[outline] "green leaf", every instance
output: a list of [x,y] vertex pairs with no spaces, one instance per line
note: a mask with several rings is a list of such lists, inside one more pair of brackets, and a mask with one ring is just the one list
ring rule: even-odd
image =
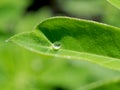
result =
[[113,5],[120,9],[120,0],[106,0],[108,1]]
[[99,23],[91,21],[75,19],[74,18],[62,17],[54,17],[56,18],[51,18],[44,21],[37,26],[33,31],[16,35],[9,39],[11,41],[21,46],[30,50],[38,53],[42,55],[54,56],[57,57],[76,60],[81,60],[88,61],[92,63],[94,63],[110,68],[118,70],[120,70],[120,28],[115,27]]

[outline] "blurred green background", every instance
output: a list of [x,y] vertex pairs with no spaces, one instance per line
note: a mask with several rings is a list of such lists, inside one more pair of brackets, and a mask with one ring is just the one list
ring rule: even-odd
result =
[[76,17],[78,18],[92,20],[108,24],[115,26],[120,27],[120,11],[116,8],[111,5],[105,0],[0,0],[0,90],[76,90],[79,88],[83,87],[92,83],[100,81],[109,80],[120,76],[120,72],[111,70],[97,65],[86,62],[74,60],[62,60],[51,57],[41,56],[37,54],[15,45],[11,43],[7,43],[6,40],[13,35],[14,35],[21,32],[27,32],[33,30],[35,26],[41,22],[43,20],[49,17],[58,16],[65,16]]

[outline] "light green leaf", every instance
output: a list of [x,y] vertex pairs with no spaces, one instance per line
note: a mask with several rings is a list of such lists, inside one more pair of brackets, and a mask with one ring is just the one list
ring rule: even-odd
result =
[[113,5],[120,9],[120,0],[106,0],[108,1]]
[[9,39],[11,41],[21,46],[30,50],[38,53],[42,55],[47,55],[52,56],[69,59],[77,60],[81,60],[88,61],[92,63],[94,63],[110,68],[118,70],[120,70],[120,28],[115,27],[99,23],[91,21],[75,19],[74,18],[62,17],[54,17],[56,18],[51,18],[44,21],[37,26],[33,31],[16,35]]

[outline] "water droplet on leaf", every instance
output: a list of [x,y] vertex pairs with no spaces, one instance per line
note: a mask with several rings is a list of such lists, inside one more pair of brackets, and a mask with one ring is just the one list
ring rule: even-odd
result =
[[54,44],[53,42],[52,48],[55,50],[59,50],[61,47],[61,43],[59,42],[55,42]]

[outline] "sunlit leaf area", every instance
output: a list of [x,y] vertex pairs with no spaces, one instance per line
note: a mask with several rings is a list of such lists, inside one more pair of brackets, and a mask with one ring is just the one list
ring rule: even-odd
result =
[[120,10],[119,8],[120,4],[120,0],[0,0],[0,90],[120,90],[120,28]]

